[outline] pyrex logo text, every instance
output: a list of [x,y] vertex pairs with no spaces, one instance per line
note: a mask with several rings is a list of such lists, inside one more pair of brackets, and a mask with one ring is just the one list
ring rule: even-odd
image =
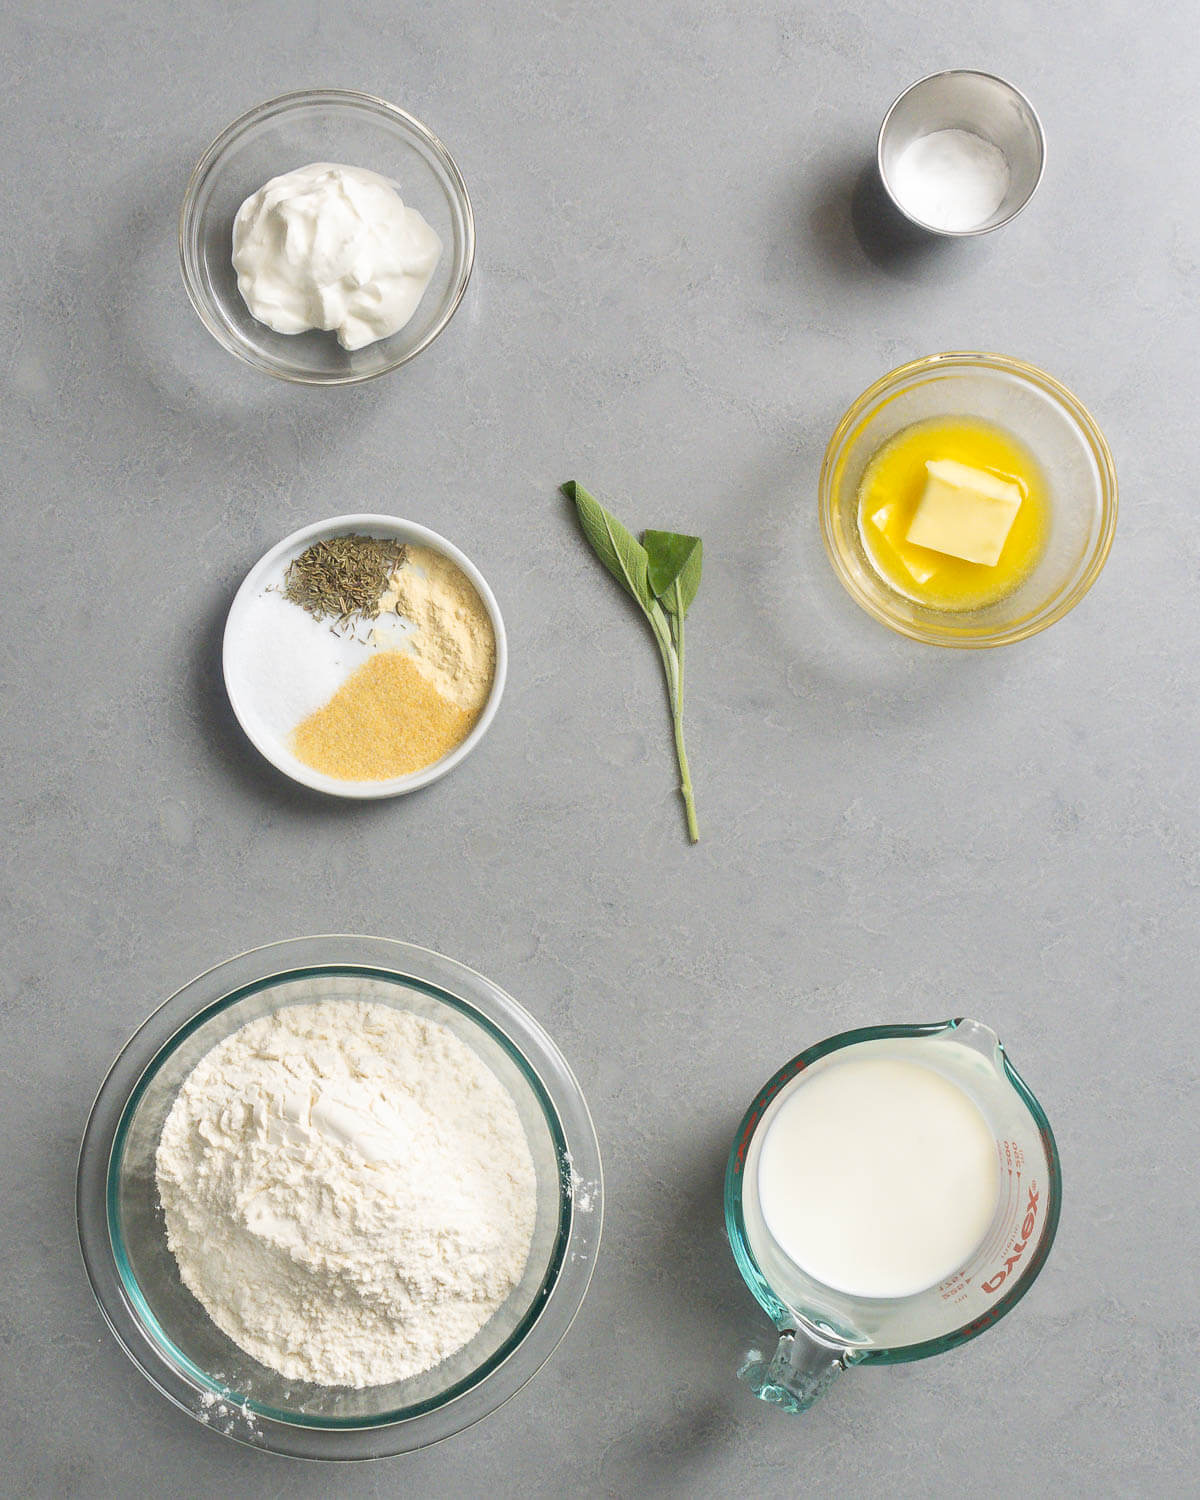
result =
[[987,1293],[991,1293],[999,1289],[1023,1255],[1028,1246],[1035,1227],[1039,1197],[1038,1185],[1034,1184],[1027,1189],[1029,1194],[1026,1213],[1020,1229],[1020,1237],[1003,1266],[997,1273],[982,1284],[982,1290]]

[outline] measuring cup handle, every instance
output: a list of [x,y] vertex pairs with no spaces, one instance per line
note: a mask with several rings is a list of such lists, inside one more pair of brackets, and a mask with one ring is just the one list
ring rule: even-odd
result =
[[803,1330],[787,1330],[782,1333],[774,1356],[769,1362],[751,1357],[739,1369],[738,1376],[748,1384],[755,1395],[790,1412],[804,1412],[825,1392],[842,1368],[845,1349],[829,1345]]

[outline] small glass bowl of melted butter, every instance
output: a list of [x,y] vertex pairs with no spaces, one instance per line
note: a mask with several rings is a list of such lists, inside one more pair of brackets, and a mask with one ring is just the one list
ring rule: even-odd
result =
[[1114,536],[1118,487],[1110,450],[1094,419],[1072,393],[1043,371],[1014,358],[982,353],[946,353],[911,362],[882,377],[858,398],[839,422],[827,448],[820,478],[822,534],[836,573],[852,597],[877,620],[914,639],[945,646],[984,648],[1022,640],[1062,618],[1086,593],[1104,565]]

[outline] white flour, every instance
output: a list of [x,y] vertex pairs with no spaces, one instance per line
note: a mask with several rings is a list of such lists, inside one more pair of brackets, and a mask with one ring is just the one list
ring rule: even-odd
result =
[[188,1076],[166,1120],[156,1158],[158,1188],[181,1277],[218,1326],[246,1352],[291,1379],[357,1387],[389,1383],[427,1370],[469,1341],[504,1301],[524,1273],[536,1214],[536,1179],[528,1144],[511,1095],[472,1050],[445,1027],[383,1004],[332,1001],[288,1007],[244,1026],[211,1050]]

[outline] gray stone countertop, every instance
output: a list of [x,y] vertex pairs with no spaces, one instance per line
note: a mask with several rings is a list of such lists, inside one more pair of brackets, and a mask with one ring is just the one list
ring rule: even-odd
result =
[[[1172,1496],[1190,1492],[1197,1441],[1197,1056],[1193,974],[1200,900],[1196,751],[1200,672],[1197,410],[1200,35],[1189,7],[863,0],[849,6],[668,0],[441,5],[11,0],[1,21],[3,502],[1,1107],[0,1490],[15,1497],[636,1496]],[[504,1410],[439,1449],[359,1468],[317,1469],[234,1446],[169,1406],[128,1363],[94,1307],[74,1239],[74,1159],[93,1094],[118,1048],[157,1002],[198,971],[256,943],[329,929],[419,941],[484,970],[544,1021],[574,1066],[592,1105],[608,1169],[607,1235],[590,1297],[552,1362]],[[1066,1209],[1048,1268],[1019,1309],[985,1337],[941,1359],[849,1375],[803,1419],[755,1403],[733,1372],[768,1329],[732,1265],[720,1213],[721,1167],[737,1119],[759,1085],[796,1050],[847,1026],[967,1012],[995,1025],[1054,1122],[1063,1156]],[[859,389],[901,360],[946,348],[1000,349],[1042,365],[1078,392],[1108,432],[1122,483],[1122,516],[1108,569],[1073,615],[1027,644],[992,653],[941,652],[894,637],[855,608],[831,574],[818,536],[815,481],[828,432]],[[315,83],[368,89],[407,107],[455,152],[475,199],[480,253],[465,303],[437,345],[395,376],[343,392],[286,388],[239,366],[205,333],[182,294],[175,219],[190,165],[221,126],[262,98]],[[335,805],[282,781],[243,740],[224,700],[216,653],[232,590],[258,555],[297,525],[353,508],[396,512],[442,531],[475,558],[501,599],[513,653],[506,701],[480,752],[426,793],[384,805]],[[902,86],[943,66],[979,66],[1017,81],[1043,114],[1050,164],[1034,203],[1013,225],[978,243],[903,250],[875,232],[868,173],[878,119]],[[557,484],[582,479],[631,523],[701,532],[707,571],[690,623],[689,738],[704,840],[684,843],[653,644],[582,545]]]

